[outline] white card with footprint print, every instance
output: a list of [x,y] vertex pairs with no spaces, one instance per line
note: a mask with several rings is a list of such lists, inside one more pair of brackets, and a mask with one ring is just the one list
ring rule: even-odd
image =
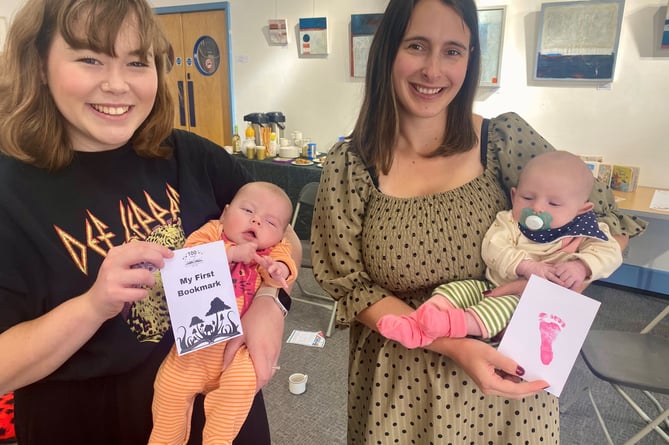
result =
[[536,276],[531,276],[499,346],[498,350],[514,360],[525,369],[524,379],[529,381],[543,379],[551,385],[546,391],[559,397],[599,308],[600,302]]

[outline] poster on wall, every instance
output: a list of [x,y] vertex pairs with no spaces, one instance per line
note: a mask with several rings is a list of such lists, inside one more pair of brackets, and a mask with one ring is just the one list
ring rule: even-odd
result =
[[366,74],[368,56],[370,47],[375,33],[383,16],[382,12],[371,14],[351,14],[351,46],[350,50],[351,66],[351,76],[364,78]]
[[668,0],[667,6],[667,10],[666,17],[664,23],[664,28],[662,36],[661,44],[661,48],[665,49],[669,49],[669,2]]
[[623,15],[624,0],[593,0],[585,1],[550,3],[542,4],[537,47],[537,56],[534,74],[534,80],[604,81],[609,82],[613,80]]
[[287,45],[288,43],[287,23],[287,19],[270,19],[268,27],[269,29],[269,40],[271,44],[276,45]]
[[328,55],[327,17],[315,17],[313,18],[299,18],[299,37],[300,55]]
[[500,84],[500,73],[503,41],[505,14],[505,7],[498,7],[482,8],[478,9],[479,21],[479,34],[481,50],[481,72],[479,85],[486,87],[498,87]]

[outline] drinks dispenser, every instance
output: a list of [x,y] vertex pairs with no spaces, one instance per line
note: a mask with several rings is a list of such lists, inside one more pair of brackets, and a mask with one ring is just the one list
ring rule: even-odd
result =
[[271,132],[275,133],[279,139],[284,137],[285,123],[286,119],[285,115],[281,112],[276,111],[274,112],[267,112],[266,115],[268,119],[269,124],[271,127]]
[[268,124],[268,119],[266,114],[261,112],[257,112],[248,114],[243,117],[244,121],[249,122],[253,125],[256,146],[263,145],[262,138],[262,128]]

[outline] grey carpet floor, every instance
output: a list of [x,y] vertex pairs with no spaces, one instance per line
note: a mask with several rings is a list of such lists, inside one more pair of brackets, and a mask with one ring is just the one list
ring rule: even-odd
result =
[[[342,445],[346,443],[346,404],[348,331],[336,329],[323,348],[316,348],[284,343],[280,359],[281,368],[264,390],[271,430],[273,445]],[[622,443],[644,424],[612,388],[592,375],[579,355],[560,398],[561,411],[561,443],[565,445],[605,444],[606,440],[584,388],[590,387],[616,443]],[[628,331],[639,331],[667,304],[669,300],[597,284],[589,287],[584,293],[602,303],[593,327],[599,329],[613,328]],[[326,330],[329,314],[328,309],[295,301],[286,322],[284,342],[293,329],[311,331]],[[296,372],[308,374],[307,391],[301,395],[292,395],[288,390],[288,376]],[[308,290],[317,288],[309,271],[303,271],[300,280]],[[669,338],[669,317],[656,327],[653,333]],[[652,433],[639,443],[649,445],[664,443],[657,434]],[[632,391],[633,395],[642,406],[646,405],[638,392]],[[669,397],[660,397],[665,407],[669,404]],[[669,373],[669,356],[666,367]]]

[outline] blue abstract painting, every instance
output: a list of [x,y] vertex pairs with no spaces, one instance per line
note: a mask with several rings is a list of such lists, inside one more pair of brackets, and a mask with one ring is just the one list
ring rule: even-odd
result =
[[590,1],[549,3],[542,4],[541,18],[535,74],[535,80],[568,80],[609,81],[613,80],[624,7],[624,0],[594,0]]

